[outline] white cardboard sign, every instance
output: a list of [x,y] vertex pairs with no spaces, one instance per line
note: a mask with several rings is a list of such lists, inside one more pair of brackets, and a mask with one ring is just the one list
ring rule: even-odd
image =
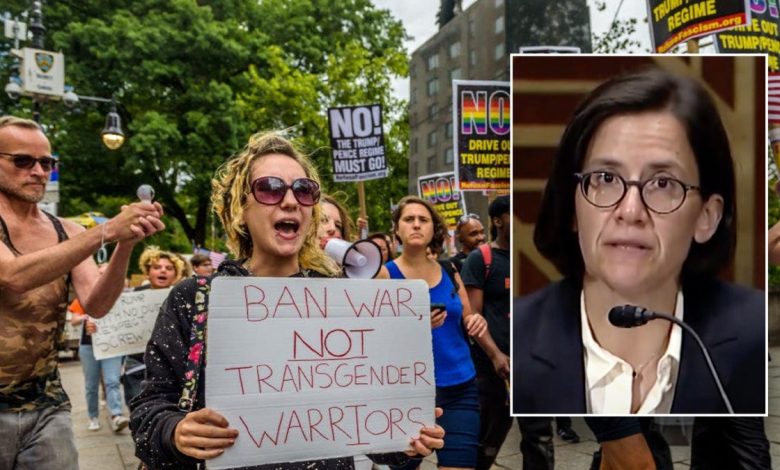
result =
[[207,462],[208,467],[214,469],[339,457],[371,453],[403,451],[424,425],[434,424],[435,383],[433,366],[428,286],[422,281],[278,278],[247,278],[216,278],[212,283],[209,303],[205,381],[207,406],[222,414],[239,433],[234,445],[221,456]]
[[92,336],[93,352],[97,360],[137,353],[143,353],[150,338],[161,306],[169,294],[170,289],[150,289],[141,291],[122,293],[107,315],[99,319],[92,319],[97,325],[97,330]]

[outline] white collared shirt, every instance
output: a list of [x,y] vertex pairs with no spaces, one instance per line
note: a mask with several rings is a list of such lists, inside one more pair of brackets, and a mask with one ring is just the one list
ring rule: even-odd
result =
[[[581,294],[581,315],[583,350],[585,372],[587,413],[612,415],[631,414],[633,375],[633,369],[630,364],[601,347],[594,338],[587,317],[583,290]],[[667,348],[657,363],[656,379],[636,414],[666,414],[670,413],[678,376],[681,350],[682,332],[678,324],[673,324]],[[679,290],[676,301],[675,315],[678,319],[683,320],[683,294]]]

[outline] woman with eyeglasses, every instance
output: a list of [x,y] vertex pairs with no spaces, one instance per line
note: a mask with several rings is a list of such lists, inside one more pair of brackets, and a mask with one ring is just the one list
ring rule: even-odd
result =
[[479,427],[479,407],[476,380],[476,370],[473,364],[466,335],[473,337],[491,358],[500,352],[487,331],[487,322],[482,315],[472,312],[465,289],[459,275],[451,268],[449,273],[442,263],[436,262],[436,257],[444,243],[446,230],[443,218],[427,200],[414,196],[406,196],[400,200],[392,218],[396,238],[403,246],[402,254],[382,267],[377,278],[406,279],[422,279],[428,284],[431,304],[431,321],[437,405],[444,410],[443,416],[437,421],[447,433],[447,441],[443,449],[437,450],[437,461],[440,469],[463,468],[476,468]]
[[710,354],[728,400],[736,413],[765,413],[765,305],[762,291],[719,281],[716,275],[732,261],[736,235],[736,215],[734,169],[728,138],[712,98],[696,80],[654,69],[611,79],[594,90],[579,107],[563,133],[543,199],[533,238],[537,248],[563,274],[565,279],[517,301],[513,311],[513,412],[549,414],[587,413],[608,415],[685,413],[704,414],[729,412],[726,402],[694,338],[671,321],[655,320],[632,327],[615,326],[621,318],[628,323],[635,307],[671,315],[691,326],[701,337]]
[[[308,158],[303,155],[287,140],[276,134],[255,135],[243,151],[220,168],[213,181],[212,204],[224,227],[230,250],[238,257],[238,261],[224,261],[216,274],[206,278],[184,280],[174,288],[161,311],[146,352],[147,376],[142,392],[132,403],[131,427],[136,444],[136,455],[151,468],[193,469],[197,464],[220,455],[235,442],[240,432],[220,414],[205,406],[205,365],[202,359],[198,362],[199,377],[195,397],[182,392],[191,390],[184,377],[192,377],[193,369],[186,370],[192,357],[204,358],[206,346],[203,339],[191,341],[192,321],[207,321],[205,307],[208,303],[200,287],[220,276],[301,277],[335,277],[338,269],[319,247],[317,232],[320,216],[320,187],[316,170]],[[443,429],[437,428],[422,428],[406,453],[381,454],[372,458],[381,463],[400,464],[410,461],[410,456],[426,455],[443,444]],[[352,457],[268,466],[263,468],[298,469],[350,469],[354,467]],[[186,412],[178,408],[182,395],[193,401],[192,411]]]

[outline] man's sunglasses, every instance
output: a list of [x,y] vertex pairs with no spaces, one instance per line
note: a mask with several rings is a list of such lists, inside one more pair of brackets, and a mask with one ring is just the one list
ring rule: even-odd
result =
[[274,205],[280,203],[284,198],[288,189],[292,189],[293,195],[301,206],[312,206],[318,203],[320,196],[320,187],[317,182],[308,178],[300,178],[287,185],[284,180],[273,176],[266,176],[254,180],[251,184],[252,194],[257,202],[266,205]]
[[44,171],[50,171],[56,168],[57,162],[55,158],[49,156],[39,157],[35,157],[23,154],[15,154],[0,152],[0,156],[4,156],[11,159],[16,167],[20,169],[24,169],[28,170],[33,168],[36,163],[39,163],[41,167]]

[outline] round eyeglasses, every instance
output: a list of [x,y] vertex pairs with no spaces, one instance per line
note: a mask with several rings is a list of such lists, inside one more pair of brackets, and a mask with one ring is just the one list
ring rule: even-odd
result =
[[626,180],[616,173],[605,171],[595,171],[586,173],[574,173],[579,182],[581,191],[586,201],[599,208],[608,208],[619,204],[625,196],[630,186],[635,186],[639,189],[640,197],[644,205],[651,211],[658,214],[667,214],[675,211],[681,207],[689,190],[700,190],[700,187],[687,184],[674,178],[666,176],[658,176],[642,181]]
[[296,201],[303,206],[312,206],[318,203],[320,196],[320,187],[317,182],[308,178],[301,178],[294,180],[289,186],[283,179],[273,176],[267,176],[258,178],[251,183],[251,191],[256,201],[259,203],[267,205],[274,205],[280,203],[284,198],[290,188]]

